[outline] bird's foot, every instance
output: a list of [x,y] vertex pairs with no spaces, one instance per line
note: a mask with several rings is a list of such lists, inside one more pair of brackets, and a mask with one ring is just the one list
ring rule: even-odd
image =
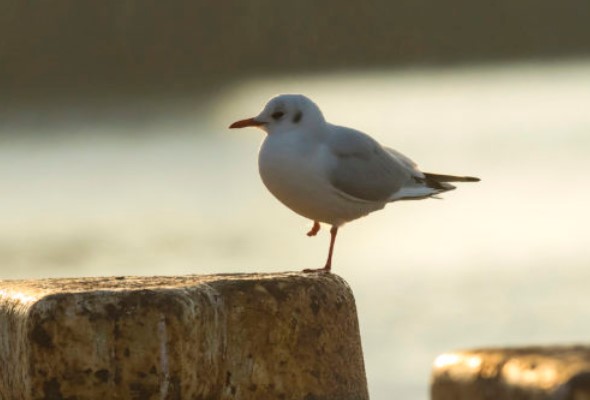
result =
[[320,229],[320,224],[316,221],[314,221],[314,223],[312,227],[308,233],[307,231],[307,236],[312,237],[312,236],[316,236]]
[[325,268],[309,269],[305,269],[301,272],[308,273],[331,273],[331,268],[329,267],[323,267]]

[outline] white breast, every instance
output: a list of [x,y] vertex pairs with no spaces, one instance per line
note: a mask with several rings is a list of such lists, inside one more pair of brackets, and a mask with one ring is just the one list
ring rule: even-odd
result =
[[259,171],[263,182],[268,189],[278,200],[298,214],[313,220],[339,226],[344,223],[363,216],[372,211],[383,208],[384,204],[378,204],[355,201],[345,197],[338,193],[329,182],[329,170],[333,155],[329,151],[326,146],[313,140],[309,140],[295,132],[287,132],[282,134],[272,134],[267,136],[261,147],[259,154]]

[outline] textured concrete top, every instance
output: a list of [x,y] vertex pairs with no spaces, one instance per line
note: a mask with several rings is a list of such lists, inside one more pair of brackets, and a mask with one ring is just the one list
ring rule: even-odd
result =
[[345,281],[333,274],[274,273],[270,274],[237,274],[177,276],[88,278],[0,281],[0,365],[12,365],[0,374],[0,398],[14,399],[123,398],[148,400],[190,398],[248,400],[276,399],[363,400],[368,398],[354,296]]
[[51,295],[83,293],[92,292],[106,292],[189,288],[201,285],[218,284],[237,284],[241,282],[254,281],[262,283],[266,281],[279,289],[287,288],[287,283],[292,284],[296,282],[301,283],[303,279],[311,283],[315,281],[336,281],[341,285],[348,286],[344,280],[335,274],[311,274],[296,272],[285,272],[283,273],[245,273],[202,275],[165,276],[128,276],[106,277],[58,278],[23,280],[0,280],[0,299],[13,301],[17,300],[22,303],[34,302]]
[[[531,346],[519,348],[494,348],[451,352],[438,356],[434,363],[431,392],[433,400],[477,400],[498,399],[557,400],[590,399],[590,346]],[[575,394],[582,394],[587,397],[575,397]]]

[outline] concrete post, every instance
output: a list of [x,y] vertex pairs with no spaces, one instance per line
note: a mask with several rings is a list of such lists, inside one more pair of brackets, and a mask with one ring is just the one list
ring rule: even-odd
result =
[[576,346],[562,347],[535,347],[504,349],[490,349],[452,352],[438,356],[434,363],[431,390],[431,400],[590,400],[590,347]]
[[56,399],[258,399],[355,400],[368,399],[367,388],[354,298],[347,284],[334,274],[257,274],[168,277],[135,277],[0,281],[0,398],[7,400]]

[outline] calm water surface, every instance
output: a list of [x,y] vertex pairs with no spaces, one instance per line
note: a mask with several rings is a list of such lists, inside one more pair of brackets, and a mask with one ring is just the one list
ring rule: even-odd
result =
[[255,115],[270,96],[282,92],[303,92],[318,101],[329,121],[359,128],[415,159],[426,171],[481,176],[482,183],[465,185],[437,200],[398,203],[344,228],[338,238],[334,269],[352,285],[357,301],[372,399],[426,400],[431,362],[438,353],[463,347],[586,342],[590,324],[588,283],[590,279],[590,112],[590,62],[559,64],[508,65],[440,70],[359,73],[252,81],[222,93],[207,105],[185,103],[168,105],[174,112],[149,117],[145,122],[81,117],[73,110],[60,112],[48,123],[22,127],[15,116],[0,138],[0,278],[129,274],[137,275],[298,270],[322,265],[328,245],[327,230],[315,238],[305,236],[309,223],[286,209],[265,190],[257,174],[256,153],[263,134],[255,130],[228,131],[226,126],[234,120]]

